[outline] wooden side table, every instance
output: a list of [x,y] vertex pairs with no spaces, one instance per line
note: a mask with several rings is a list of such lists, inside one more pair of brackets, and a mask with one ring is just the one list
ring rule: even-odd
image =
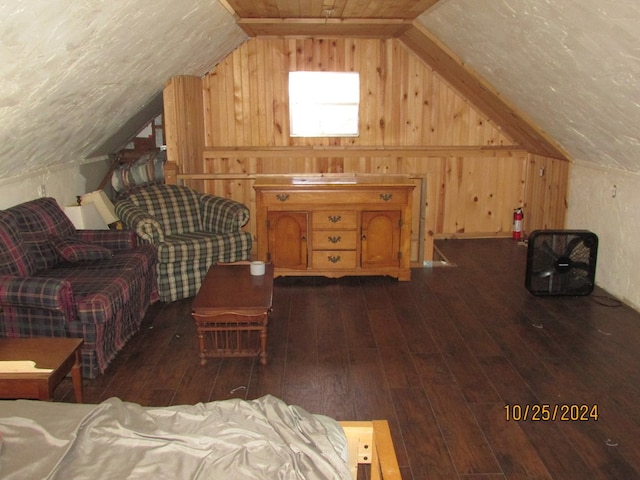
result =
[[82,383],[82,375],[80,359],[80,350],[83,343],[83,339],[73,338],[8,338],[0,340],[0,361],[7,361],[30,360],[35,362],[37,368],[51,369],[51,371],[18,372],[14,373],[0,371],[0,398],[7,399],[15,399],[22,398],[44,400],[51,400],[54,389],[70,371],[71,372],[76,402],[81,404],[83,400]]
[[251,276],[249,264],[219,264],[211,266],[192,304],[192,316],[196,324],[201,364],[205,365],[208,357],[241,357],[260,356],[260,364],[267,365],[267,331],[268,315],[272,307],[273,281],[273,265],[269,264],[265,265],[265,274],[260,276]]

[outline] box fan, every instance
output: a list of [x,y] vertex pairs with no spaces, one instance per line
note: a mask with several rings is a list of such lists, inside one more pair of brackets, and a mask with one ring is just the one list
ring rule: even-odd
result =
[[528,239],[528,244],[525,286],[533,295],[588,295],[593,291],[594,287],[598,238],[596,234],[586,230],[536,230],[531,233]]

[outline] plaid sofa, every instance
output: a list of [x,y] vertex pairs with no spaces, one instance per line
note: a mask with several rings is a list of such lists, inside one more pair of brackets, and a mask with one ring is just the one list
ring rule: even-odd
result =
[[231,262],[249,259],[252,246],[252,236],[241,229],[249,221],[249,210],[244,204],[229,199],[200,193],[184,186],[160,184],[149,184],[132,188],[116,202],[115,209],[117,215],[128,228],[134,229],[142,241],[153,244],[157,247],[158,259],[157,269],[158,289],[160,300],[168,302],[195,296],[208,269],[215,262]]
[[148,245],[138,245],[135,232],[110,230],[77,230],[53,198],[40,198],[0,211],[0,337],[79,337],[85,340],[81,351],[83,376],[93,378],[104,372],[110,362],[138,329],[149,305],[158,299],[155,279],[156,251]]

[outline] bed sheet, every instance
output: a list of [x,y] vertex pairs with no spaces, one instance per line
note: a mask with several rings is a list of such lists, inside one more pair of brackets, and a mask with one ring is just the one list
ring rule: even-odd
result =
[[98,405],[69,404],[21,400],[0,402],[0,479],[75,479],[82,480],[136,478],[175,479],[351,479],[343,454],[346,449],[346,440],[339,424],[328,417],[312,414],[297,406],[287,404],[273,396],[267,396],[248,401],[236,399],[190,405],[167,407],[146,407],[112,398]]

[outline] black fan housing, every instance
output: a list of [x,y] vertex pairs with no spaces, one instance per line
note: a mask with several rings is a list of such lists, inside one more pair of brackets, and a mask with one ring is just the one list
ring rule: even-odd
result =
[[536,230],[531,233],[528,239],[527,261],[525,283],[526,288],[534,295],[590,295],[595,287],[595,276],[598,241],[597,235],[587,230]]

